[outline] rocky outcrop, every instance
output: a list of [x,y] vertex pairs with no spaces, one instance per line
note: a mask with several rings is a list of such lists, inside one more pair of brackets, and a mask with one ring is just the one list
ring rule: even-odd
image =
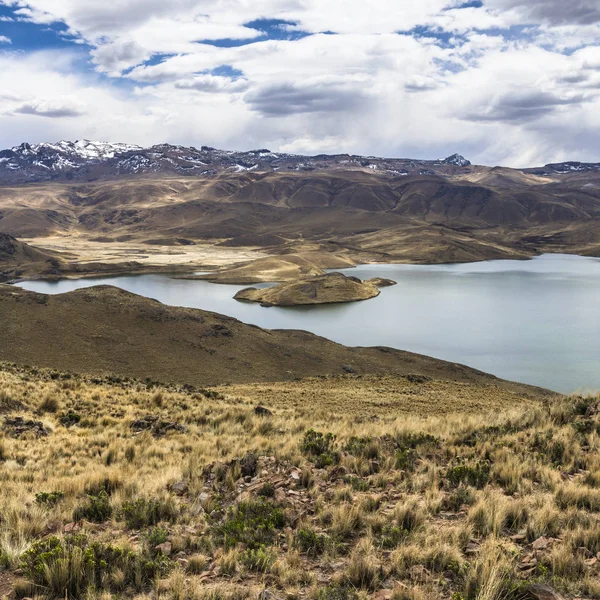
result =
[[366,280],[366,283],[372,284],[379,288],[384,287],[388,287],[392,286],[397,285],[397,282],[393,281],[394,280],[378,277],[374,278],[372,278],[368,280]]
[[380,292],[377,285],[369,281],[362,281],[355,277],[348,277],[340,273],[331,273],[323,275],[306,278],[290,282],[285,282],[270,288],[259,289],[249,288],[242,290],[235,295],[234,299],[261,303],[264,306],[285,306],[326,304],[352,302],[369,299],[378,296]]

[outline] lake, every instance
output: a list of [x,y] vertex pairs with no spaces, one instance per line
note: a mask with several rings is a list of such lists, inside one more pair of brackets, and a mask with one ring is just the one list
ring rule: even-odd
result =
[[222,313],[265,328],[307,330],[350,346],[390,346],[468,365],[507,379],[541,386],[565,393],[600,390],[600,259],[554,254],[541,256],[529,261],[490,261],[481,263],[427,266],[407,265],[365,265],[342,271],[364,279],[379,276],[398,281],[398,286],[383,289],[380,297],[364,302],[316,307],[268,308],[233,300],[234,293],[246,286],[214,284],[208,282],[173,279],[165,275],[124,276],[51,282],[29,281],[18,284],[23,288],[43,293],[56,294],[94,285],[109,284],[171,305],[197,308]]

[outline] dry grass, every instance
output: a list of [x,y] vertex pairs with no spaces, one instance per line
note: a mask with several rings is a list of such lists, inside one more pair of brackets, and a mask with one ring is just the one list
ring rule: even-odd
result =
[[[278,597],[326,600],[368,598],[384,589],[400,600],[510,600],[530,581],[548,582],[570,597],[600,598],[599,570],[596,556],[600,551],[600,505],[598,483],[600,460],[598,401],[567,398],[551,406],[536,404],[478,413],[468,401],[465,411],[434,416],[428,404],[412,404],[413,414],[394,415],[394,407],[377,405],[386,380],[363,378],[363,406],[351,393],[343,413],[333,411],[350,383],[310,379],[300,404],[301,383],[285,384],[290,393],[277,400],[285,385],[244,386],[206,390],[163,387],[132,381],[111,382],[6,366],[0,370],[0,398],[11,399],[4,413],[42,422],[49,434],[40,438],[29,432],[17,438],[0,420],[0,560],[7,573],[14,573],[40,541],[56,537],[62,545],[72,543],[72,530],[106,552],[110,545],[129,558],[108,560],[107,576],[95,579],[89,598],[131,597],[182,600],[256,598],[266,588]],[[33,591],[29,582],[16,583],[16,595],[74,596],[93,580],[77,544],[43,567],[43,584]],[[300,449],[306,431],[331,432],[336,440],[309,453]],[[131,424],[149,414],[185,429],[137,431]],[[316,395],[319,385],[339,385],[339,400],[323,406]],[[238,461],[250,451],[259,459],[253,471],[245,475],[246,463]],[[254,414],[258,402],[274,411],[270,417]],[[86,506],[85,520],[71,524]],[[364,416],[380,407],[381,413],[374,419]],[[457,408],[460,398],[446,399]]]

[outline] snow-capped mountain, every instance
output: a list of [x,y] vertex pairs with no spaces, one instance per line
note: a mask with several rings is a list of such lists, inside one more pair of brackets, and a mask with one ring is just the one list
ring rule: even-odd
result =
[[445,174],[470,166],[470,162],[458,154],[436,161],[367,157],[344,154],[308,156],[276,153],[264,148],[245,152],[225,151],[206,146],[200,148],[161,144],[146,148],[130,144],[79,140],[74,142],[62,141],[55,143],[23,144],[0,152],[0,184],[8,184],[50,181],[87,181],[139,174],[191,175],[213,176],[221,173],[266,172],[280,171],[284,172],[340,170],[369,170],[395,176]]
[[460,167],[466,167],[471,165],[471,162],[461,155],[457,153],[450,156],[443,160],[444,163],[449,164]]

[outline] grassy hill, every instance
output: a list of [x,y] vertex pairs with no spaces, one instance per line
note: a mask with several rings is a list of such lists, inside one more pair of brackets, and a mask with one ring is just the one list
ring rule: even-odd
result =
[[[347,376],[276,384],[240,384],[213,389],[154,384],[115,377],[79,376],[64,372],[3,364],[0,371],[0,596],[63,598],[213,599],[416,600],[502,600],[560,598],[555,590],[569,598],[599,598],[600,504],[599,400],[578,398],[545,401],[479,386],[410,376],[401,378]],[[448,410],[436,415],[435,402]]]
[[108,286],[93,287],[55,296],[39,294],[0,284],[0,360],[55,368],[69,371],[116,375],[197,385],[291,380],[308,376],[344,374],[405,375],[413,373],[446,380],[495,386],[522,394],[547,395],[545,391],[533,387],[507,382],[468,367],[390,348],[348,348],[304,331],[268,330],[245,324],[233,318],[195,309],[176,308]]

